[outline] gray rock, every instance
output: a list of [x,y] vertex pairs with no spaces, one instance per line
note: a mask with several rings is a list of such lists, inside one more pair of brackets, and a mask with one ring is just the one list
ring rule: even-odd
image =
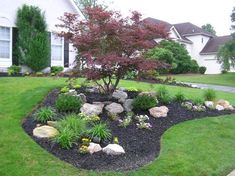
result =
[[219,111],[222,111],[226,109],[221,105],[217,104],[219,105],[216,105],[216,109]]
[[145,95],[150,96],[156,98],[157,97],[157,93],[155,92],[143,92],[139,93],[139,96],[141,96]]
[[96,153],[97,152],[102,151],[102,147],[98,144],[94,143],[90,143],[88,147],[88,150],[90,154]]
[[122,146],[121,146],[117,144],[111,144],[107,145],[104,149],[103,147],[103,152],[109,155],[118,155],[125,154],[125,152]]
[[77,91],[74,89],[70,89],[68,93],[66,93],[67,95],[76,96],[77,96]]
[[104,104],[93,104],[85,103],[80,110],[81,112],[89,116],[96,115],[98,115],[102,113],[103,111]]
[[99,93],[99,89],[95,87],[90,87],[92,88],[86,88],[86,91],[92,93]]
[[133,104],[133,99],[128,99],[124,102],[123,106],[125,111],[127,112],[131,112],[133,108],[132,102]]
[[227,110],[228,110],[232,111],[235,110],[235,108],[231,105],[228,106],[224,108]]
[[81,93],[77,95],[79,98],[80,96],[80,98],[82,101],[82,103],[86,103],[87,101],[85,94]]
[[106,106],[105,108],[108,112],[116,114],[122,113],[124,110],[125,109],[121,106],[122,105],[117,103],[113,103],[111,104]]
[[214,108],[214,102],[212,101],[205,101],[205,103],[204,103],[207,108]]
[[169,110],[166,106],[162,106],[160,107],[156,107],[149,109],[149,111],[150,115],[156,118],[162,117],[166,117]]
[[58,130],[53,127],[45,125],[43,126],[37,127],[33,130],[33,134],[35,137],[42,138],[50,138],[54,137],[59,134]]
[[118,90],[117,89],[114,93],[113,91],[112,97],[118,99],[118,100],[122,99],[122,101],[126,99],[127,99],[128,96],[126,92]]

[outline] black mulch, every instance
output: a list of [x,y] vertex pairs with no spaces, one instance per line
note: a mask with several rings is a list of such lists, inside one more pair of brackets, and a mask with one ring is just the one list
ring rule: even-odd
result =
[[[113,156],[107,155],[102,152],[99,152],[92,155],[88,154],[85,155],[79,154],[78,149],[79,146],[74,146],[71,150],[66,150],[61,148],[56,144],[46,139],[41,139],[35,138],[32,134],[33,129],[36,127],[37,123],[33,119],[31,114],[24,121],[22,125],[24,129],[29,135],[34,140],[42,147],[62,160],[72,164],[77,167],[90,170],[105,171],[109,170],[116,171],[122,171],[134,169],[147,164],[154,160],[159,154],[160,148],[160,141],[161,137],[165,131],[176,124],[184,121],[206,117],[213,117],[222,115],[235,113],[235,112],[227,111],[220,112],[216,110],[209,110],[208,108],[206,112],[197,112],[189,111],[181,107],[179,103],[174,102],[168,105],[169,111],[168,116],[163,118],[150,118],[150,122],[153,127],[151,131],[149,130],[137,129],[135,120],[129,127],[125,128],[118,127],[118,122],[109,120],[105,112],[102,115],[102,120],[107,122],[112,131],[113,136],[117,136],[120,144],[124,149],[126,153],[122,155],[118,156]],[[40,106],[54,106],[56,97],[58,96],[58,90],[54,90],[47,96]],[[108,98],[104,95],[100,95],[92,93],[87,94],[89,102],[94,101],[109,101],[114,99]],[[149,112],[140,112],[137,114],[146,114],[150,116]],[[136,93],[131,92],[133,93],[129,93],[130,97],[136,96]],[[124,113],[119,116],[123,117]],[[103,147],[105,146],[103,143]]]

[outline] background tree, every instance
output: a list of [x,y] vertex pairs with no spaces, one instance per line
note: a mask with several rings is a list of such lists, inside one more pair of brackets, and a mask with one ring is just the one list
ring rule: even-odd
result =
[[214,28],[211,24],[206,24],[202,26],[202,29],[214,35],[216,35],[216,32]]
[[165,40],[161,40],[159,47],[162,49],[156,48],[152,49],[148,51],[147,56],[150,58],[159,60],[163,60],[167,63],[171,64],[172,69],[168,71],[170,71],[172,73],[177,74],[193,72],[191,73],[197,73],[199,68],[199,67],[196,61],[191,59],[191,57],[185,47],[183,46],[179,43],[173,41]]
[[[153,39],[158,38],[166,38],[168,34],[163,25],[156,25],[141,21],[141,15],[135,11],[131,17],[123,18],[118,12],[105,10],[102,7],[86,8],[86,14],[88,14],[88,19],[80,22],[75,14],[66,14],[62,19],[63,24],[59,25],[64,31],[60,35],[68,39],[79,52],[85,60],[86,64],[86,68],[84,69],[84,73],[87,79],[95,81],[103,90],[110,93],[114,91],[118,85],[120,80],[129,72],[137,70],[142,72],[158,68],[165,66],[166,65],[158,61],[148,60],[144,58],[142,53],[149,49],[154,47]],[[99,82],[100,79],[102,83]]]
[[47,26],[45,21],[45,17],[44,15],[38,7],[23,5],[23,7],[19,9],[18,8],[17,14],[16,25],[18,29],[17,51],[19,60],[21,65],[22,64],[26,65],[29,67],[34,71],[39,71],[45,68],[49,65],[49,60],[50,52],[49,39],[47,31],[46,32]]
[[[232,40],[225,43],[222,47],[221,46],[217,55],[217,58],[218,62],[222,64],[222,69],[228,71],[232,68],[230,67],[235,67],[235,33],[232,33]],[[234,22],[235,22],[235,6],[232,11],[231,17],[231,21]],[[233,25],[231,25],[233,31],[235,28],[235,26]]]

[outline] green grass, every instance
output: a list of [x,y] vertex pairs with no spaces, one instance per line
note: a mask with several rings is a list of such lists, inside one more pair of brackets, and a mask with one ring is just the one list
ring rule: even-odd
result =
[[[159,157],[154,161],[148,165],[137,170],[123,173],[119,172],[104,172],[104,173],[81,170],[74,167],[58,159],[43,149],[32,140],[24,131],[21,126],[22,121],[27,114],[38,104],[49,91],[55,87],[63,87],[65,79],[35,78],[0,78],[0,171],[1,176],[70,176],[102,176],[100,175],[109,176],[153,176],[198,176],[219,175],[223,176],[227,174],[235,168],[235,115],[231,115],[220,117],[195,120],[179,124],[169,129],[164,135],[162,139],[162,148]],[[169,86],[169,90],[174,94],[180,89],[189,97],[202,96],[202,91],[197,89],[181,88]],[[127,81],[122,81],[122,86],[135,87],[145,90],[155,90],[158,85],[151,86],[146,83],[139,83]],[[235,95],[227,93],[218,93],[218,97],[227,99],[235,105]]]
[[[217,85],[230,86],[235,87],[235,73],[229,73],[225,74],[209,75],[192,74],[178,75],[170,75],[173,76],[178,81],[188,82],[197,83],[213,84]],[[162,78],[165,78],[165,76],[162,76]]]

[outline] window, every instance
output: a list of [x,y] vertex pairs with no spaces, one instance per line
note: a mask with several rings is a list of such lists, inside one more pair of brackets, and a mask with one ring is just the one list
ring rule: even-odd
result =
[[52,33],[51,36],[51,60],[54,61],[62,61],[63,55],[62,56],[63,52],[63,40],[62,38],[57,36],[56,34]]
[[11,38],[10,33],[10,28],[8,27],[1,27],[0,25],[0,58],[9,59],[10,57],[10,44],[11,42],[10,43]]

